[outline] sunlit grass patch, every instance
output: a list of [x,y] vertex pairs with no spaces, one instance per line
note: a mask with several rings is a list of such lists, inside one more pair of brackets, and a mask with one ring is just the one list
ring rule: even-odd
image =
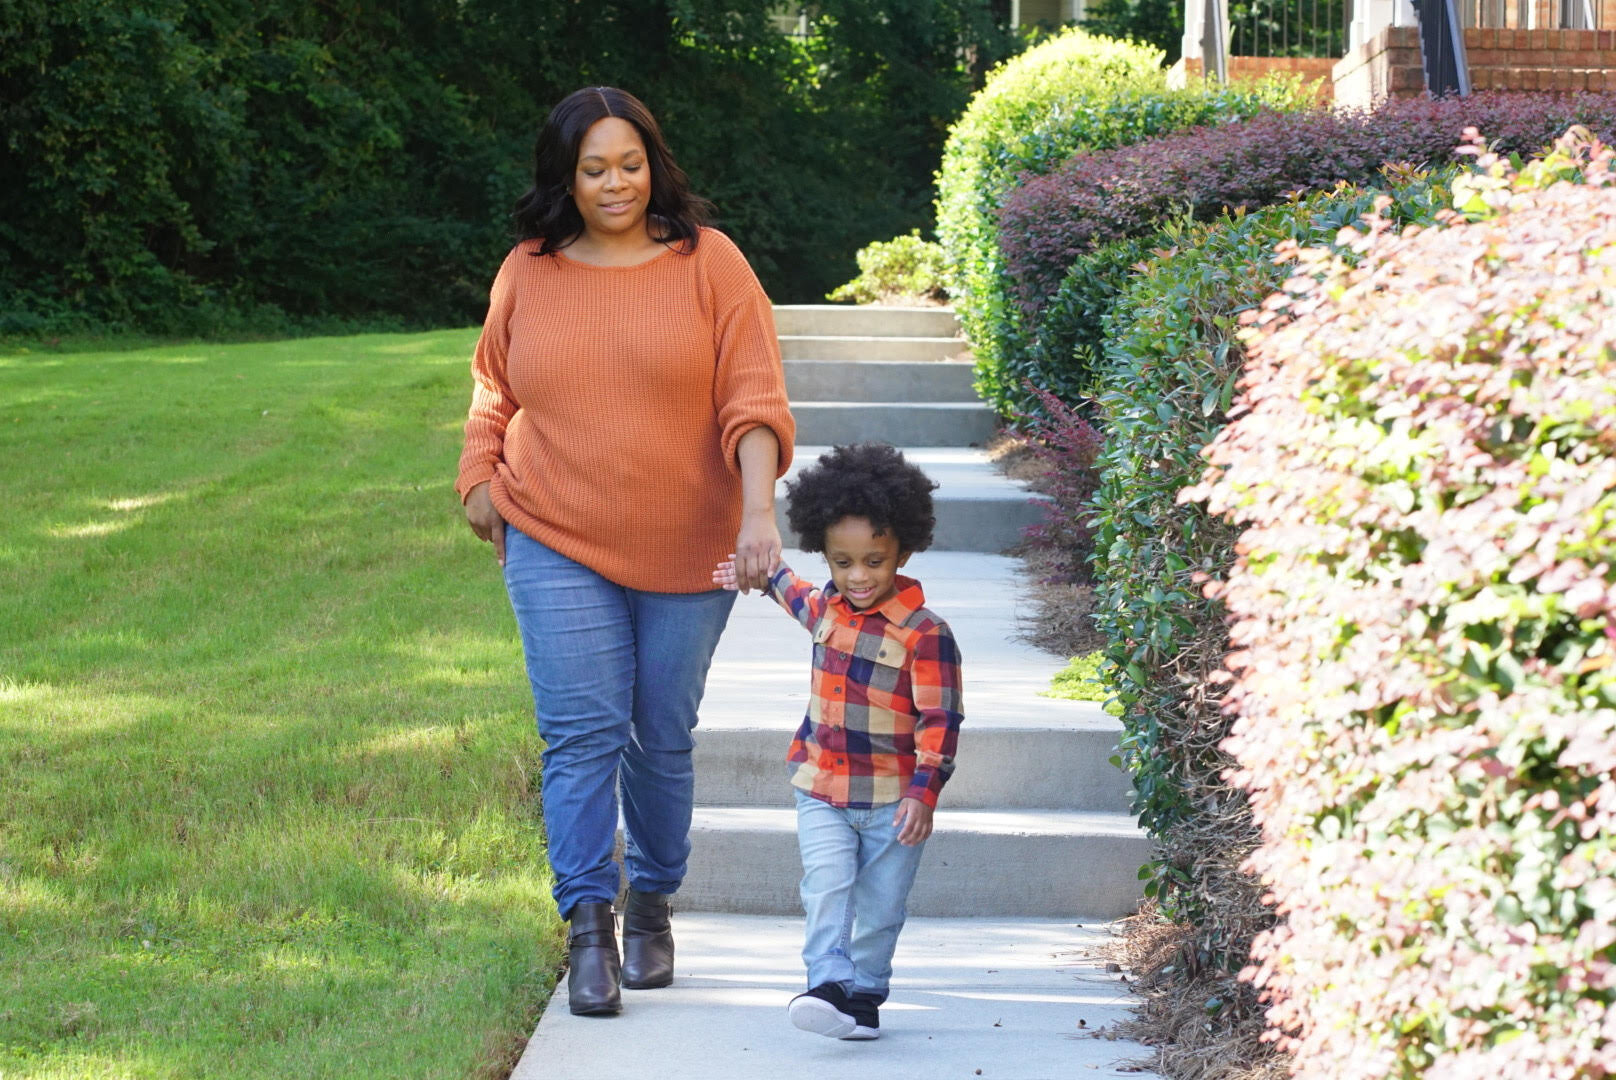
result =
[[1119,716],[1120,710],[1111,702],[1114,692],[1108,673],[1108,665],[1102,653],[1098,651],[1072,658],[1066,667],[1052,678],[1051,687],[1043,696],[1067,700],[1079,700],[1106,703],[1106,712]]
[[0,1077],[462,1077],[503,1075],[550,989],[561,952],[536,806],[540,756],[515,633],[492,560],[465,528],[451,487],[474,331],[7,357],[0,365],[0,457],[52,467],[0,471],[0,788]]

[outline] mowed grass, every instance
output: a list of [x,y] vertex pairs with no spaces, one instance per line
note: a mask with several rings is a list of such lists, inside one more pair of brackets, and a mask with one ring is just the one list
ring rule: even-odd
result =
[[470,1078],[505,1074],[551,988],[562,951],[537,818],[538,752],[518,641],[491,552],[467,531],[451,486],[467,398],[472,331],[0,357],[0,1077]]

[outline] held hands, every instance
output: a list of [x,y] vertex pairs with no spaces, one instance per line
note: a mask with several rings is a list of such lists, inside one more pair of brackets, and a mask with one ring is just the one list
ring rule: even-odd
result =
[[933,809],[917,799],[905,798],[899,802],[893,823],[900,830],[898,836],[899,843],[905,846],[915,846],[925,841],[931,834],[933,827]]
[[721,585],[726,588],[735,587],[745,594],[752,589],[765,589],[772,574],[778,566],[782,549],[782,542],[772,507],[765,509],[749,509],[744,512],[736,544],[736,552],[731,555],[734,585]]
[[465,510],[470,527],[476,536],[483,541],[492,543],[498,563],[503,567],[505,560],[505,523],[491,501],[489,481],[476,486],[469,492],[465,502]]
[[722,589],[734,592],[738,587],[733,552],[726,560],[718,563],[712,575],[713,584]]
[[[735,560],[736,556],[732,553],[726,560],[717,563],[712,575],[712,582],[716,587],[730,591],[736,591],[739,587]],[[765,576],[763,585],[759,589],[766,589],[768,580],[779,566],[779,560],[774,564]]]

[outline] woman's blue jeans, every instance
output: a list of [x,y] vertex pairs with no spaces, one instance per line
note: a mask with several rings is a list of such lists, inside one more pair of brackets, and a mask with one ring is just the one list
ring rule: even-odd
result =
[[794,788],[797,810],[799,847],[803,868],[801,896],[806,916],[804,959],[809,989],[827,983],[840,983],[845,991],[884,1003],[888,995],[892,960],[899,934],[906,920],[906,903],[925,845],[903,846],[893,823],[897,803],[865,809],[839,808]]
[[565,919],[578,902],[614,901],[620,877],[612,859],[620,788],[626,836],[625,862],[630,886],[637,891],[667,894],[677,891],[686,872],[693,801],[693,731],[710,661],[736,595],[722,590],[689,594],[645,592],[619,586],[507,525],[505,581],[522,639],[540,735],[545,740],[541,794],[557,908]]

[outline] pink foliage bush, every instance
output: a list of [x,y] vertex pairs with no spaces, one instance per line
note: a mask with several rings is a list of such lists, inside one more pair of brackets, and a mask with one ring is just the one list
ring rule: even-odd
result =
[[1616,195],[1610,153],[1580,133],[1520,173],[1490,154],[1454,191],[1461,210],[1436,229],[1398,233],[1381,221],[1355,240],[1356,267],[1323,251],[1294,251],[1297,273],[1257,316],[1238,416],[1207,449],[1207,479],[1182,493],[1245,527],[1228,582],[1209,585],[1231,611],[1232,782],[1247,792],[1264,838],[1252,861],[1283,921],[1259,939],[1246,972],[1270,1001],[1270,1034],[1292,1051],[1294,1075],[1312,1080],[1593,1078],[1616,1074],[1616,600]]
[[1359,186],[1374,183],[1385,164],[1440,166],[1455,163],[1454,148],[1466,126],[1478,127],[1506,152],[1539,153],[1572,124],[1584,124],[1605,139],[1616,136],[1616,94],[1489,93],[1462,98],[1394,100],[1373,113],[1338,113],[1328,109],[1275,113],[1159,136],[1130,146],[1075,156],[1049,175],[1025,178],[999,211],[1000,244],[1016,297],[1026,312],[1035,315],[1060,286],[1064,275],[1079,257],[1108,242],[1153,233],[1163,221],[1186,209],[1203,221],[1235,208],[1253,209],[1282,201],[1291,192],[1327,190],[1342,181]]

